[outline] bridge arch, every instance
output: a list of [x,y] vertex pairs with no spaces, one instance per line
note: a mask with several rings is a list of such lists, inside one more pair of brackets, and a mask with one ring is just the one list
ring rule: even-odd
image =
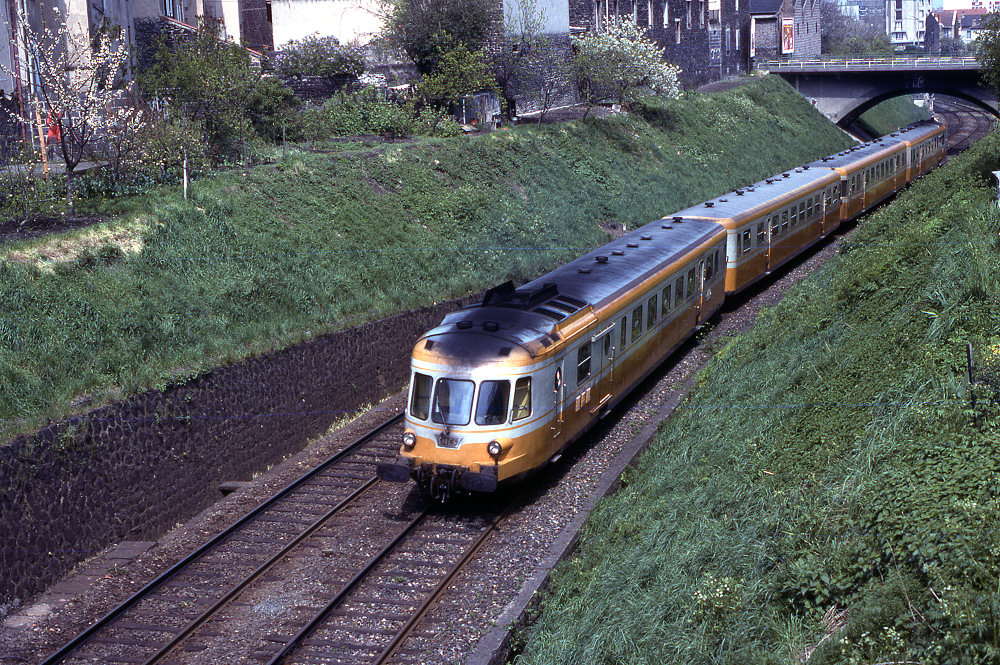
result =
[[845,113],[841,119],[836,121],[839,127],[848,127],[854,124],[864,113],[880,103],[889,99],[909,94],[922,94],[926,93],[939,94],[964,100],[969,102],[1000,120],[1000,111],[995,107],[966,91],[941,88],[903,89],[887,92],[868,98],[854,100],[858,103],[853,109]]

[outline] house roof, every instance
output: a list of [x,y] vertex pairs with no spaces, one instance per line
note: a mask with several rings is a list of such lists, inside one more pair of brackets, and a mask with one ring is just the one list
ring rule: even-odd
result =
[[750,0],[750,14],[762,14],[775,15],[779,13],[783,4],[783,0]]

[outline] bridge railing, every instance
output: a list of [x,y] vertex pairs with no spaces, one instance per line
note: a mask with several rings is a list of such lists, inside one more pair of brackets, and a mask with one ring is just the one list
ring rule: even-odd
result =
[[757,61],[754,69],[773,71],[847,71],[882,70],[949,69],[979,69],[979,64],[975,57],[963,56],[897,56],[899,57],[861,58],[826,57],[807,59],[772,60]]

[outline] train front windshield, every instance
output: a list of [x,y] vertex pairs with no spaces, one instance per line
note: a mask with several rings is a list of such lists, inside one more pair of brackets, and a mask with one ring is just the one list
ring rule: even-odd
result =
[[527,418],[531,413],[531,377],[519,377],[514,384],[513,399],[511,393],[511,380],[484,380],[478,384],[468,379],[439,378],[435,382],[430,376],[420,373],[414,373],[411,391],[410,414],[413,418],[451,426],[465,426],[470,424],[475,405],[475,424],[481,426],[491,426],[507,424],[509,418],[513,422]]

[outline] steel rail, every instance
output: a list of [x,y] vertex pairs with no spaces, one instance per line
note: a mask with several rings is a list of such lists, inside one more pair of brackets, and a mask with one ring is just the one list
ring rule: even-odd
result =
[[476,555],[486,542],[488,536],[495,532],[498,526],[513,510],[513,501],[506,509],[495,517],[491,523],[477,539],[472,546],[452,568],[408,621],[397,633],[392,640],[374,661],[374,665],[381,665],[394,655],[400,646],[411,634],[418,623],[437,602],[439,598],[457,574],[465,569],[470,560]]
[[332,456],[267,499],[198,548],[109,612],[68,642],[56,652],[40,663],[40,665],[57,665],[96,634],[180,572],[212,550],[224,540],[249,523],[265,511],[325,470],[356,450],[399,421],[403,415],[401,411],[360,437],[354,442]]
[[284,558],[289,552],[319,529],[335,515],[358,498],[379,480],[376,476],[367,481],[353,493],[341,501],[313,523],[238,584],[234,586],[207,609],[176,634],[174,638],[157,652],[143,662],[143,665],[154,665],[170,653],[192,633],[200,627],[233,599],[250,584]]
[[312,617],[302,629],[293,637],[268,661],[267,665],[278,665],[299,646],[302,640],[309,636],[356,586],[401,542],[418,526],[429,516],[429,509],[425,508],[384,547],[368,561],[365,565],[350,581],[346,583],[330,601]]

